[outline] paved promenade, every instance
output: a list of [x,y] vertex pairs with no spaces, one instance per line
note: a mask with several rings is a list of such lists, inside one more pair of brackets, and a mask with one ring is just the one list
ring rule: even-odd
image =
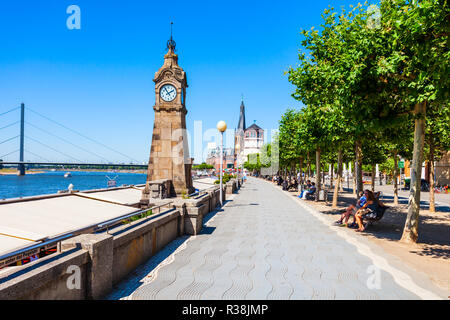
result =
[[108,299],[220,299],[424,299],[447,298],[446,294],[434,287],[426,277],[404,266],[368,240],[349,229],[331,226],[318,212],[266,181],[251,178],[222,210],[209,216],[201,234],[194,237],[179,238],[137,270],[134,275],[116,287]]

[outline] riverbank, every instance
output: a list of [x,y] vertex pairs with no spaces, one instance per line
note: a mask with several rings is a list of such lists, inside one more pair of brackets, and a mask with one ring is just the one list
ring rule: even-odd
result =
[[[18,170],[14,169],[1,169],[0,172],[0,176],[5,175],[18,175]],[[31,174],[39,174],[47,172],[45,171],[26,171],[26,175]]]
[[[146,174],[148,170],[118,170],[110,171],[103,169],[55,169],[54,171],[50,170],[32,170],[26,171],[26,175],[31,174],[40,174],[48,172],[97,172],[118,173],[125,173]],[[1,169],[0,172],[0,176],[5,175],[18,175],[18,171],[15,169]]]
[[97,169],[57,169],[54,171],[59,172],[98,172],[117,173],[130,173],[143,174],[147,173],[147,170],[133,170],[123,169],[117,170]]

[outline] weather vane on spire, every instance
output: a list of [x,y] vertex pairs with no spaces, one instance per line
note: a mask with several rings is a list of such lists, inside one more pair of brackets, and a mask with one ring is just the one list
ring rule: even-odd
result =
[[175,51],[176,43],[173,39],[172,36],[172,30],[173,22],[171,22],[171,33],[170,40],[168,40],[167,45],[167,49],[170,50]]

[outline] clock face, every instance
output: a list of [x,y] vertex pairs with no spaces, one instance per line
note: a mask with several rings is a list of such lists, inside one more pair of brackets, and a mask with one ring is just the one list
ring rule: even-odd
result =
[[160,95],[163,100],[167,102],[173,101],[175,98],[177,94],[176,89],[173,85],[169,84],[167,84],[163,86],[162,87],[160,90]]

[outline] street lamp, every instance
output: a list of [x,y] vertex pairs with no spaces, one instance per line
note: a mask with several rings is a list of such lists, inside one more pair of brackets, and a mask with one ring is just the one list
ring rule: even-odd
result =
[[223,177],[222,179],[223,173],[223,134],[227,127],[226,123],[223,121],[219,121],[217,124],[217,128],[221,134],[220,153],[220,199],[221,207],[223,204],[223,190],[222,185]]

